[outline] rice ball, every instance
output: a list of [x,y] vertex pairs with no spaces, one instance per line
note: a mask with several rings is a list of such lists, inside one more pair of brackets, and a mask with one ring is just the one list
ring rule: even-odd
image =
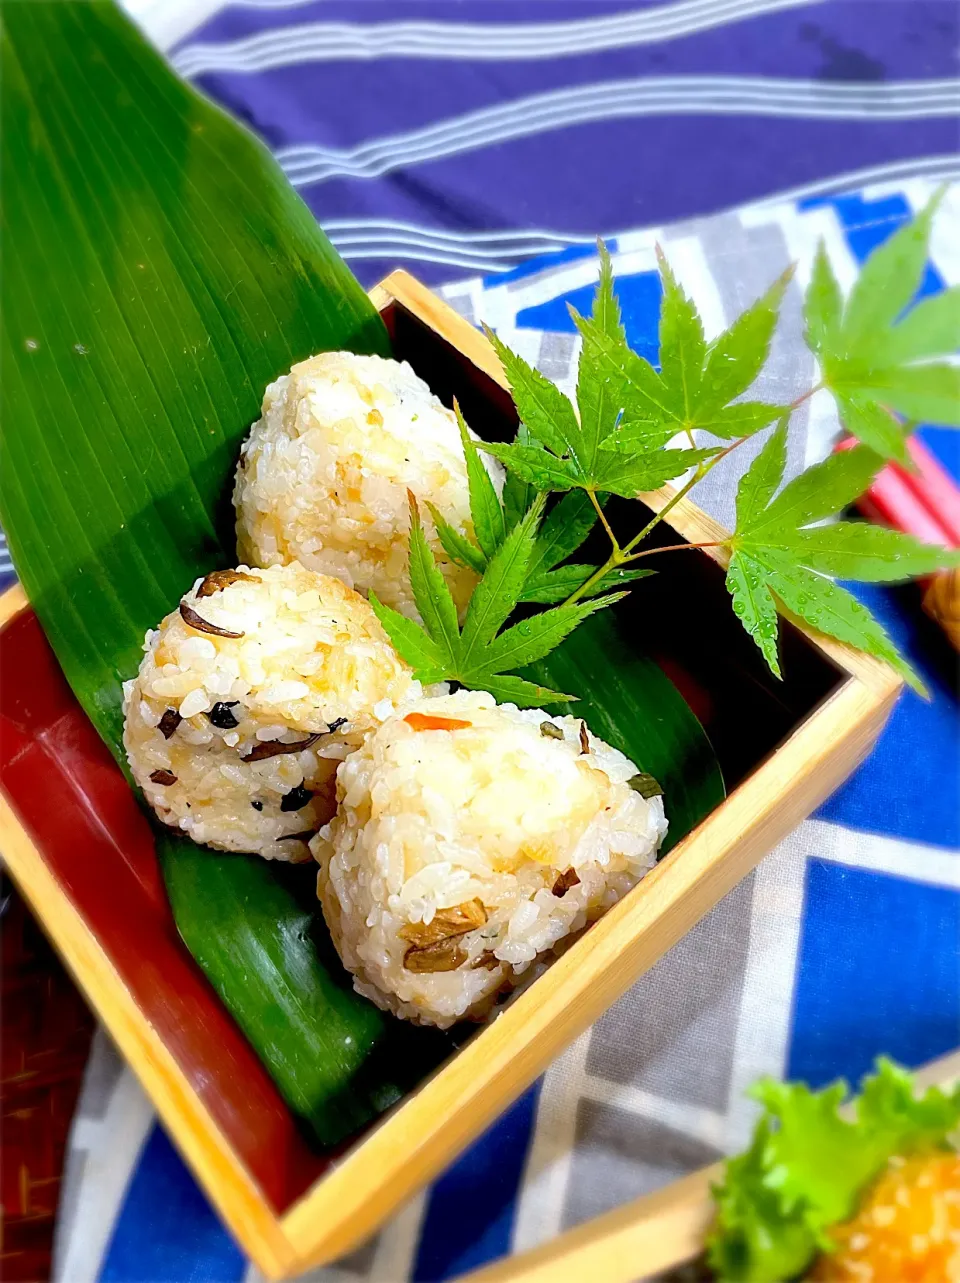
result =
[[[239,557],[252,565],[271,566],[297,560],[310,569],[340,578],[365,595],[373,590],[380,600],[412,618],[417,618],[408,576],[409,490],[420,502],[426,535],[462,616],[476,582],[476,574],[450,561],[437,538],[427,503],[431,503],[461,535],[472,537],[466,465],[456,419],[405,362],[333,351],[309,358],[267,387],[260,417],[241,450],[234,493]],[[482,456],[499,489],[503,473],[495,461]]]
[[511,988],[535,961],[562,946],[622,897],[653,865],[667,826],[661,797],[655,783],[620,752],[589,734],[581,720],[498,704],[486,692],[463,692],[424,700],[386,721],[338,768],[338,814],[310,842],[319,864],[318,893],[333,940],[360,993],[403,1018],[444,1027],[464,1017],[479,1018],[488,1012],[499,991]]
[[284,860],[309,859],[308,838],[334,814],[336,766],[378,720],[423,691],[394,650],[367,602],[336,578],[322,576],[293,563],[283,567],[216,572],[199,581],[155,631],[148,632],[138,676],[124,686],[124,742],[132,774],[159,818],[202,844]]

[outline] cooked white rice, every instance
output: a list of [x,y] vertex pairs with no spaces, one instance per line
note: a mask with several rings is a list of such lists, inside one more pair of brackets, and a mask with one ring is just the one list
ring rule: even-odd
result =
[[[309,859],[306,839],[334,813],[336,766],[374,724],[423,691],[388,641],[368,602],[338,580],[292,565],[221,573],[198,581],[176,609],[146,636],[139,675],[124,685],[125,745],[133,776],[161,820],[210,846],[285,860]],[[183,611],[196,622],[242,636],[222,637],[186,621]],[[304,747],[269,755],[272,746],[305,742]]]
[[[561,945],[616,902],[652,867],[667,826],[660,796],[647,800],[627,784],[638,770],[622,753],[589,735],[589,752],[582,752],[580,720],[497,704],[488,693],[464,692],[423,700],[380,726],[339,768],[337,816],[310,843],[319,864],[318,892],[332,937],[358,991],[404,1018],[445,1027],[466,1016],[477,1018],[539,958]],[[418,729],[422,716],[455,719],[469,725],[445,729]]]
[[[363,593],[373,590],[382,601],[415,619],[407,566],[408,490],[419,500],[427,538],[462,614],[477,579],[473,572],[450,562],[437,539],[427,501],[464,536],[472,533],[465,461],[456,419],[407,364],[378,357],[331,351],[305,360],[267,388],[260,417],[241,451],[234,494],[239,557],[250,564],[268,566],[295,560],[314,570],[337,577]],[[502,472],[495,461],[483,456],[491,475],[502,488]]]

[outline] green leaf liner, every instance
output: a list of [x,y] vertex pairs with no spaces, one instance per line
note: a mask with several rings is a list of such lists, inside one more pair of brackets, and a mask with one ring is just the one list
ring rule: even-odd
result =
[[[286,1102],[323,1146],[333,1146],[394,1104],[453,1051],[463,1035],[419,1028],[397,1021],[357,995],[336,954],[321,915],[317,911],[314,868],[272,865],[260,858],[198,849],[165,833],[158,836],[171,905],[184,942],[266,1065]],[[237,971],[242,965],[243,1001],[237,1001]]]
[[137,672],[143,639],[199,575],[236,561],[229,487],[241,440],[259,413],[264,387],[294,363],[325,347],[388,353],[388,340],[380,319],[264,146],[176,77],[134,27],[108,2],[39,2],[3,6],[2,84],[5,142],[2,150],[3,224],[2,440],[0,514],[19,574],[71,685],[121,763],[121,681]]

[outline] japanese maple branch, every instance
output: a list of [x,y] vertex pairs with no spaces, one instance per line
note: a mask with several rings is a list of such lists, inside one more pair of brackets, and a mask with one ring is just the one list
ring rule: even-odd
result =
[[610,540],[614,554],[619,553],[620,550],[618,541],[596,496],[596,491],[588,488],[587,493],[596,512]]
[[[650,549],[639,553],[633,551],[669,513],[713,468],[754,435],[750,433],[735,440],[710,459],[700,463],[690,478],[626,545],[620,545],[593,490],[587,491],[611,543],[611,551],[606,561],[567,598],[566,604],[572,604],[582,599],[610,572],[640,557],[657,552],[719,546],[719,542],[675,545]],[[822,380],[794,399],[786,408],[787,416],[824,387]]]
[[666,552],[681,551],[691,549],[703,549],[723,546],[728,541],[722,540],[691,543],[683,543],[649,548],[630,555],[623,560],[631,562],[652,555]]

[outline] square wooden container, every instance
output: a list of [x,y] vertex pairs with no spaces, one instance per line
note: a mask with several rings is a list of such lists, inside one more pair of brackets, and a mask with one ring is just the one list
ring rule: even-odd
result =
[[[0,616],[0,846],[10,871],[88,998],[151,1097],[166,1127],[232,1232],[263,1271],[287,1277],[343,1253],[376,1229],[408,1196],[434,1176],[536,1078],[552,1058],[664,954],[785,835],[833,791],[870,749],[893,706],[900,682],[884,664],[784,624],[784,683],[772,679],[731,613],[723,584],[722,557],[712,551],[673,559],[670,573],[644,582],[650,605],[644,646],[675,680],[707,728],[725,773],[730,796],[631,892],[490,1025],[483,1028],[435,1074],[364,1135],[335,1154],[319,1155],[307,1145],[271,1081],[180,941],[164,895],[148,826],[120,773],[67,687],[31,609],[18,587],[5,593]],[[511,435],[517,422],[498,361],[483,336],[410,276],[397,271],[372,291],[400,358],[407,359],[447,404],[454,395],[483,434]],[[664,541],[716,539],[719,527],[685,500],[666,519]],[[648,508],[659,511],[671,493],[667,489],[644,498]]]

